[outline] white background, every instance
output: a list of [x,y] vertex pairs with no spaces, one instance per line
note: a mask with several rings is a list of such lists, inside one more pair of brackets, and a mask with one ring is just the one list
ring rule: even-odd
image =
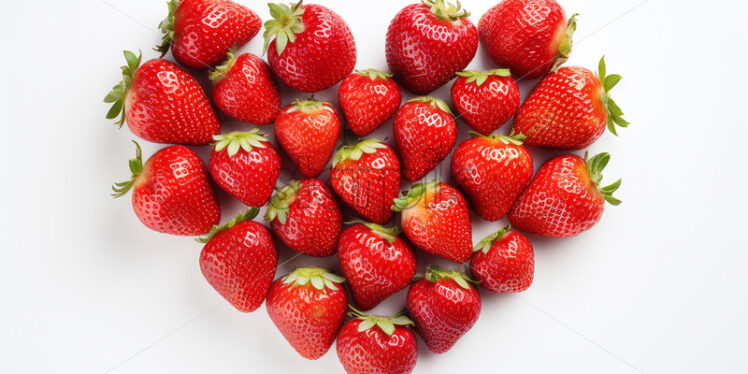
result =
[[[483,310],[477,325],[448,353],[434,356],[421,344],[415,373],[601,373],[651,373],[748,372],[748,329],[746,217],[747,170],[744,158],[746,131],[746,4],[730,1],[621,0],[617,1],[561,0],[567,13],[581,12],[570,63],[594,69],[601,54],[607,54],[608,71],[625,77],[612,93],[632,125],[617,137],[607,134],[590,148],[591,153],[610,151],[613,159],[604,174],[606,183],[622,176],[621,206],[607,208],[600,224],[575,239],[555,240],[532,237],[536,252],[536,277],[531,289],[519,295],[483,294]],[[123,49],[142,49],[147,59],[157,56],[149,49],[160,41],[155,29],[167,10],[162,1],[73,0],[65,1],[4,1],[0,3],[0,101],[3,145],[0,149],[3,182],[0,186],[0,372],[127,373],[215,373],[342,373],[334,349],[315,363],[304,360],[290,348],[267,317],[264,306],[250,315],[235,311],[203,280],[197,261],[201,246],[188,238],[164,236],[142,227],[132,212],[128,197],[114,200],[108,195],[111,183],[128,177],[126,160],[133,155],[132,134],[103,118],[108,108],[101,100],[118,79]],[[346,19],[357,41],[359,68],[385,68],[384,41],[387,23],[408,1],[371,1],[319,0]],[[301,256],[281,266],[279,276],[296,266],[314,264],[334,265],[336,258],[316,260]],[[465,0],[474,24],[495,1]],[[474,243],[505,223],[485,223],[475,217]],[[374,312],[391,314],[403,307],[404,293],[398,294]],[[242,207],[221,193],[224,221]],[[480,48],[470,69],[494,68]],[[264,2],[243,0],[265,20],[270,16]],[[243,50],[260,54],[262,42],[258,36]],[[146,157],[162,146],[142,142]],[[375,134],[382,138],[391,135],[391,121]],[[317,94],[322,99],[335,99],[335,88]],[[557,153],[535,152],[537,164]],[[537,81],[522,81],[523,98]],[[224,131],[249,127],[229,120]],[[420,271],[432,258],[419,253]],[[292,251],[280,249],[281,261],[294,257]],[[460,140],[467,138],[467,126],[460,120]],[[298,96],[285,89],[284,105]],[[434,94],[446,99],[447,85]]]

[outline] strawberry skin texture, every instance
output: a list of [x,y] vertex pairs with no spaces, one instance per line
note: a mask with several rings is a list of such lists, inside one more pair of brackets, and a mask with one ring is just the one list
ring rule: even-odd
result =
[[416,364],[417,358],[417,343],[414,335],[408,328],[396,326],[392,335],[388,335],[376,326],[361,332],[357,331],[362,320],[355,319],[350,321],[345,324],[338,335],[336,346],[338,357],[347,374],[370,374],[374,373],[389,374],[408,374],[412,372]]
[[392,78],[381,79],[377,78],[373,80],[366,75],[355,73],[345,78],[341,83],[338,93],[340,106],[349,128],[357,136],[362,137],[371,133],[386,121],[394,115],[400,105],[401,99],[400,88]]
[[248,53],[237,57],[233,65],[222,79],[215,84],[213,91],[213,100],[219,109],[228,115],[239,120],[259,125],[272,124],[279,111],[281,100],[276,81],[266,63],[257,56]]
[[498,293],[521,292],[529,288],[532,283],[534,275],[534,251],[531,243],[523,234],[516,232],[508,232],[499,239],[494,241],[487,253],[479,250],[474,253],[470,264],[470,271],[474,279],[480,281],[479,285],[483,288]]
[[520,105],[520,93],[517,84],[510,76],[504,77],[493,75],[489,75],[487,80],[479,86],[474,82],[467,83],[467,77],[459,77],[453,84],[451,88],[451,100],[459,115],[476,131],[484,135],[489,135],[503,125],[515,115]]
[[219,151],[213,150],[210,156],[209,164],[210,174],[218,186],[248,206],[257,207],[265,206],[273,193],[275,185],[281,169],[281,160],[277,151],[270,142],[264,141],[265,148],[254,147],[250,153],[241,149],[233,156],[229,156],[227,149]]

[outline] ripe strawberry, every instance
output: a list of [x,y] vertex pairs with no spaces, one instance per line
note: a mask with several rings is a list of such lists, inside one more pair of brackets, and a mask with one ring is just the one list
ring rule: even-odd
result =
[[386,37],[386,57],[389,67],[397,81],[411,92],[418,94],[426,94],[440,87],[453,78],[456,72],[464,69],[474,57],[478,46],[478,32],[475,26],[468,18],[469,12],[460,8],[459,0],[456,5],[440,0],[423,0],[422,3],[408,5],[395,15],[389,26]]
[[338,93],[339,102],[348,126],[354,134],[360,137],[368,135],[394,115],[400,105],[401,99],[401,92],[396,82],[392,79],[392,75],[373,69],[368,69],[357,71],[344,79],[341,84]]
[[499,65],[510,68],[512,72],[523,78],[531,78],[541,76],[554,66],[558,66],[567,59],[571,51],[573,34],[576,29],[575,14],[567,20],[564,11],[555,0],[503,0],[486,12],[481,18],[478,24],[481,43],[488,54]]
[[570,154],[556,157],[546,162],[539,170],[515,203],[509,215],[510,223],[516,228],[533,234],[554,237],[572,237],[589,229],[599,221],[603,212],[605,201],[617,206],[621,201],[612,196],[622,183],[620,179],[605,187],[600,187],[602,171],[609,161],[610,157],[609,153],[599,153],[587,161],[578,156]]
[[332,187],[341,199],[365,219],[382,224],[389,221],[393,213],[390,209],[395,198],[397,198],[400,190],[400,164],[396,154],[391,148],[374,139],[366,139],[353,146],[344,146],[335,154],[330,175]]
[[305,92],[315,92],[331,87],[353,71],[356,60],[356,48],[353,36],[348,26],[340,16],[326,7],[315,4],[304,4],[300,1],[292,5],[268,3],[273,19],[266,21],[264,34],[265,44],[264,49],[268,54],[268,60],[272,69],[279,78],[290,87]]
[[247,132],[235,132],[225,135],[214,136],[216,144],[209,161],[209,169],[214,181],[223,189],[246,205],[257,207],[265,205],[272,195],[281,167],[280,156],[270,142],[256,128]]
[[271,319],[284,337],[299,354],[306,359],[315,360],[321,357],[329,350],[346,316],[347,302],[346,294],[341,284],[345,279],[319,268],[299,268],[274,282],[270,290],[266,304],[267,311]]
[[227,60],[221,65],[215,68],[210,77],[214,83],[213,100],[221,111],[232,117],[242,121],[260,125],[273,123],[280,109],[281,100],[276,81],[266,63],[258,57],[249,53],[235,57],[234,52],[229,52]]
[[145,140],[157,143],[175,143],[197,145],[204,145],[212,142],[212,136],[220,133],[221,125],[207,97],[196,80],[184,70],[166,60],[158,59],[149,60],[140,67],[141,57],[129,51],[123,51],[127,64],[122,67],[122,80],[103,100],[107,103],[113,103],[105,118],[110,119],[119,118],[116,123],[121,127],[126,120],[129,128],[137,136]]
[[123,196],[132,188],[132,205],[136,215],[144,225],[155,231],[175,235],[193,236],[208,233],[214,225],[218,224],[220,219],[220,209],[209,181],[205,165],[195,152],[185,146],[177,145],[164,148],[155,153],[143,165],[140,145],[133,141],[136,146],[136,158],[128,160],[132,175],[129,181],[117,183],[112,187],[114,197]]
[[464,263],[469,259],[472,252],[472,238],[471,223],[466,201],[457,189],[437,180],[432,182],[418,184],[412,187],[407,193],[400,196],[392,207],[393,211],[402,211],[401,226],[408,239],[414,244],[425,251],[458,263]]
[[336,203],[332,194],[322,181],[315,179],[305,179],[300,181],[292,181],[272,197],[266,212],[265,219],[270,222],[270,227],[278,239],[286,246],[296,251],[309,256],[322,257],[334,255],[342,227],[342,215]]
[[302,101],[298,100],[294,103],[283,108],[275,119],[275,132],[278,142],[302,175],[310,178],[319,176],[334,152],[341,129],[340,120],[334,108],[328,103],[312,99]]
[[514,202],[532,177],[533,171],[533,161],[530,153],[522,144],[522,136],[482,136],[477,133],[475,138],[466,140],[457,146],[452,159],[452,173],[460,186],[467,196],[475,212],[482,218],[489,221],[495,221],[504,217],[510,210]]
[[600,59],[597,76],[587,69],[580,67],[563,67],[543,78],[533,90],[520,108],[513,125],[513,132],[523,134],[527,137],[525,144],[533,146],[566,149],[583,149],[593,143],[600,137],[607,127],[612,134],[617,135],[615,124],[626,128],[629,123],[621,117],[624,113],[609,96],[609,92],[620,80],[622,76],[615,74],[606,76],[604,57]]
[[169,0],[167,4],[169,13],[166,18],[159,24],[159,28],[163,34],[162,44],[153,49],[160,52],[163,57],[171,46],[173,57],[182,65],[193,68],[203,68],[213,66],[221,62],[232,47],[240,48],[252,39],[259,31],[262,25],[261,19],[251,10],[244,6],[228,0]]
[[534,254],[531,242],[521,233],[509,231],[510,226],[506,226],[495,233],[485,238],[476,246],[470,265],[471,276],[478,281],[480,286],[490,291],[503,293],[510,292],[520,292],[526,290],[532,283],[534,275]]
[[456,142],[457,134],[457,126],[449,108],[442,100],[432,97],[419,97],[410,100],[399,109],[394,119],[393,130],[397,144],[403,160],[403,173],[405,178],[412,182],[423,177],[449,155]]
[[416,259],[413,251],[405,241],[399,237],[400,230],[395,227],[385,227],[372,223],[357,221],[341,234],[338,246],[338,257],[343,273],[349,282],[353,298],[357,305],[364,310],[372,309],[389,296],[403,289],[408,286],[416,271]]
[[459,77],[453,84],[451,88],[451,100],[459,115],[476,131],[483,135],[489,135],[503,125],[516,114],[520,104],[520,94],[518,86],[512,78],[508,69],[497,69],[486,72],[466,71],[457,73]]
[[241,312],[252,312],[261,306],[267,295],[275,275],[277,263],[277,253],[272,235],[265,226],[251,220],[255,217],[260,209],[252,208],[245,213],[241,213],[234,219],[222,226],[214,226],[207,236],[197,240],[206,244],[202,250],[199,261],[201,270],[206,279],[216,291]]
[[430,351],[440,354],[449,350],[475,323],[479,316],[481,308],[481,301],[478,291],[470,284],[471,280],[464,274],[460,272],[442,270],[438,265],[432,265],[428,269],[424,279],[418,281],[411,286],[408,292],[406,301],[409,314],[415,322],[416,330],[423,339]]

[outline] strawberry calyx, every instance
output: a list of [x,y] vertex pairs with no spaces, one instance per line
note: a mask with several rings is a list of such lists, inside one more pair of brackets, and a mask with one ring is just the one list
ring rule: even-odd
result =
[[277,218],[281,224],[285,224],[287,219],[290,205],[295,201],[297,192],[301,187],[301,181],[294,180],[290,182],[278,192],[273,195],[269,202],[267,210],[264,219],[270,222]]
[[256,128],[246,132],[234,132],[223,135],[214,135],[213,138],[215,146],[215,151],[219,152],[225,149],[227,150],[229,157],[232,157],[241,149],[248,153],[252,151],[253,147],[262,148],[267,148],[262,142],[266,142],[269,140]]
[[121,66],[122,74],[122,80],[116,85],[112,89],[105,97],[103,101],[106,103],[113,103],[106,115],[106,119],[114,119],[120,117],[115,123],[121,128],[125,120],[125,109],[124,105],[127,94],[132,82],[135,73],[140,65],[142,58],[141,52],[136,56],[133,52],[125,50],[123,53],[126,60],[126,65]]
[[194,239],[198,242],[203,243],[208,243],[215,235],[232,227],[241,222],[250,221],[256,217],[259,212],[259,208],[255,207],[251,207],[251,208],[244,212],[240,212],[235,218],[223,225],[214,225],[211,229],[208,234]]
[[522,145],[527,136],[521,133],[516,134],[515,135],[513,131],[509,136],[503,135],[489,135],[487,136],[482,134],[475,131],[469,131],[473,138],[486,138],[494,140],[498,140],[506,144]]
[[209,75],[209,79],[214,83],[216,83],[226,77],[228,73],[234,65],[236,61],[235,50],[232,48],[227,54],[226,60],[212,70]]
[[436,191],[441,183],[439,179],[429,182],[425,182],[417,184],[407,191],[408,192],[401,193],[399,197],[393,200],[394,202],[391,208],[393,211],[400,212],[411,207],[419,201],[424,193],[429,189],[433,189]]
[[388,148],[377,139],[366,139],[359,142],[355,145],[346,145],[340,148],[336,153],[333,159],[332,166],[334,167],[338,164],[344,161],[349,160],[357,161],[361,158],[363,154],[372,154],[377,152],[377,149]]
[[465,18],[470,16],[470,12],[462,8],[459,0],[456,1],[456,4],[442,0],[422,0],[423,4],[430,7],[430,11],[438,18],[445,21],[456,21],[460,18]]
[[302,7],[302,0],[297,3],[288,5],[284,4],[268,3],[270,14],[272,18],[264,23],[265,31],[263,34],[264,41],[263,54],[267,52],[271,39],[275,38],[275,44],[277,55],[280,56],[285,49],[289,42],[292,43],[296,41],[296,34],[303,32],[305,28],[303,22],[303,17],[304,10]]
[[450,114],[452,114],[452,112],[448,105],[441,99],[429,96],[422,96],[420,97],[413,98],[407,101],[410,102],[421,102],[430,103],[432,106]]
[[138,177],[141,173],[143,169],[143,165],[141,148],[136,141],[132,140],[136,147],[136,154],[135,158],[129,160],[129,168],[132,174],[130,180],[122,182],[116,183],[111,187],[113,191],[112,196],[116,198],[125,195],[133,186]]
[[370,222],[364,221],[359,219],[355,219],[350,221],[345,222],[345,224],[350,225],[361,224],[365,226],[370,230],[376,235],[386,240],[391,244],[396,240],[397,236],[401,231],[398,227],[394,226],[385,226]]
[[483,239],[473,248],[473,252],[481,251],[485,254],[487,254],[494,242],[501,239],[505,234],[509,232],[511,225],[508,225],[502,228],[501,228],[496,232],[488,236]]
[[603,92],[601,95],[601,99],[607,111],[607,127],[610,132],[617,136],[618,135],[615,126],[617,125],[621,127],[628,127],[629,122],[622,118],[624,113],[621,109],[613,100],[609,95],[609,91],[622,79],[622,75],[616,74],[606,75],[606,68],[604,59],[604,55],[600,60],[598,66],[597,76],[603,88]]
[[331,290],[337,290],[338,288],[335,284],[339,284],[344,282],[346,278],[330,273],[326,269],[320,268],[307,267],[305,268],[298,268],[285,276],[281,280],[282,282],[291,286],[305,286],[310,283],[315,289],[320,290],[327,288]]
[[472,279],[463,272],[453,271],[446,270],[435,264],[429,266],[425,275],[423,278],[431,282],[436,282],[442,279],[451,279],[455,281],[460,287],[467,289],[471,289],[470,283],[475,284],[479,282]]
[[600,187],[600,184],[602,180],[602,171],[606,166],[610,159],[610,154],[605,151],[594,156],[586,161],[586,168],[592,180],[606,201],[612,205],[619,205],[622,201],[612,195],[621,185],[622,179],[619,179],[608,186]]
[[551,68],[551,72],[556,72],[560,66],[567,61],[572,49],[573,43],[573,35],[576,30],[576,18],[579,14],[575,12],[567,21],[567,27],[564,33],[560,37],[558,51],[558,55]]
[[168,51],[170,47],[174,40],[174,25],[176,8],[178,7],[178,0],[168,0],[167,2],[168,12],[167,16],[160,22],[158,26],[159,30],[163,33],[162,42],[161,44],[156,46],[154,50],[161,53],[160,57],[163,57]]
[[290,106],[287,110],[288,113],[299,111],[306,113],[311,113],[316,112],[322,110],[334,111],[328,102],[315,99],[313,97],[305,100],[296,99],[291,107]]
[[376,326],[389,336],[393,334],[397,326],[413,326],[414,322],[409,318],[403,315],[404,311],[392,316],[384,316],[368,315],[349,305],[349,309],[348,316],[361,320],[361,321],[357,329],[358,332],[364,332]]
[[511,76],[510,69],[494,69],[486,72],[467,70],[469,71],[464,71],[456,72],[456,75],[467,78],[466,83],[476,82],[476,86],[481,86],[491,75],[505,77]]
[[386,79],[393,76],[393,75],[382,71],[370,68],[369,69],[359,70],[355,70],[356,73],[360,75],[367,76],[373,81],[377,79],[388,80]]

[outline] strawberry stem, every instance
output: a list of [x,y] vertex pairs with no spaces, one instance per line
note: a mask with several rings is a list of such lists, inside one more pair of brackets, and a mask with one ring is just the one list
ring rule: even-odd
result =
[[386,240],[391,244],[396,240],[397,236],[401,231],[398,227],[394,226],[389,226],[389,227],[370,222],[364,221],[359,219],[356,219],[345,222],[348,225],[362,224],[372,231],[375,234],[381,237]]
[[259,208],[253,207],[242,213],[241,212],[233,219],[223,225],[214,225],[211,229],[209,233],[203,236],[195,238],[196,242],[204,243],[208,243],[215,235],[232,227],[241,222],[250,221],[256,217],[259,212]]
[[119,119],[115,122],[121,128],[125,120],[125,102],[127,94],[132,82],[135,73],[140,65],[142,57],[142,53],[140,51],[137,57],[133,52],[125,50],[123,53],[126,60],[126,65],[121,66],[122,75],[122,79],[105,97],[103,101],[106,103],[113,103],[106,115],[106,119],[116,119],[119,115]]
[[470,283],[474,284],[478,284],[479,282],[472,279],[462,272],[445,270],[435,264],[429,266],[425,275],[425,279],[431,282],[436,282],[442,279],[451,279],[455,281],[460,287],[467,289],[471,289]]
[[305,286],[310,283],[315,289],[320,290],[327,288],[333,290],[337,290],[338,288],[335,284],[343,283],[346,280],[343,277],[333,274],[322,268],[310,267],[304,267],[296,269],[282,278],[283,283],[293,286]]
[[594,156],[587,161],[586,167],[590,177],[606,201],[612,205],[619,205],[622,201],[612,195],[614,194],[621,185],[622,180],[620,179],[609,185],[604,187],[599,187],[602,180],[602,171],[607,165],[610,159],[610,155],[605,151]]
[[266,30],[263,34],[264,41],[263,54],[267,52],[271,39],[275,38],[275,44],[277,55],[280,56],[283,52],[288,44],[296,41],[296,34],[304,32],[303,14],[302,1],[290,6],[284,4],[268,3],[268,5],[272,19],[266,21],[264,25]]
[[162,42],[161,44],[156,46],[154,50],[161,53],[160,57],[162,57],[167,53],[173,42],[174,38],[174,25],[176,8],[178,7],[178,0],[167,0],[168,13],[166,17],[160,22],[158,26],[159,30],[163,33]]
[[359,142],[355,145],[347,145],[340,148],[335,155],[332,163],[333,167],[340,163],[349,159],[356,161],[360,159],[363,154],[372,154],[377,152],[377,149],[387,148],[387,146],[383,144],[377,139],[366,139]]
[[260,133],[259,129],[256,128],[246,132],[234,132],[224,135],[214,135],[213,138],[216,152],[219,152],[226,148],[229,156],[232,157],[241,149],[248,153],[252,151],[253,147],[262,148],[267,148],[262,142],[266,142],[268,141],[264,134]]
[[112,196],[116,198],[125,195],[133,186],[136,180],[142,171],[143,169],[142,155],[141,148],[137,142],[133,140],[132,142],[136,145],[136,154],[135,158],[129,160],[129,168],[132,174],[130,180],[122,182],[116,183],[111,187],[113,191]]
[[481,251],[485,254],[487,254],[494,242],[499,240],[508,233],[511,228],[511,225],[508,225],[502,228],[501,228],[495,233],[491,234],[483,239],[474,247],[473,252]]
[[465,82],[468,83],[475,82],[477,86],[481,86],[491,75],[505,77],[511,76],[511,73],[509,69],[494,69],[486,72],[474,71],[469,70],[467,71],[456,72],[456,75],[467,78]]
[[264,219],[270,222],[277,218],[281,224],[285,224],[289,210],[289,206],[295,201],[297,192],[301,187],[301,182],[296,180],[290,182],[278,192],[273,195],[269,202],[267,210]]
[[430,182],[425,182],[417,184],[406,192],[400,194],[398,198],[394,199],[394,203],[391,208],[393,211],[400,212],[412,206],[421,199],[422,195],[429,189],[434,189],[435,191],[440,188],[441,181],[438,179]]
[[359,70],[355,70],[356,73],[360,75],[367,76],[373,81],[377,79],[387,80],[387,78],[391,77],[394,75],[387,73],[375,69],[369,68],[370,69]]
[[439,19],[452,22],[456,21],[460,18],[465,18],[470,16],[470,12],[464,9],[462,9],[459,0],[456,1],[456,4],[451,3],[447,3],[443,0],[423,0],[422,3],[430,7],[430,11]]
[[601,95],[601,99],[607,111],[607,127],[610,132],[617,136],[618,136],[615,125],[622,127],[628,127],[629,123],[622,117],[624,114],[620,107],[617,105],[609,95],[609,91],[622,79],[622,75],[616,74],[606,75],[606,67],[603,55],[599,62],[597,75],[604,92]]
[[349,309],[348,316],[361,320],[357,330],[359,333],[370,329],[376,326],[382,330],[386,334],[390,336],[394,333],[396,326],[403,326],[414,325],[413,321],[400,313],[393,316],[386,316],[368,315],[349,305]]
[[430,103],[432,107],[437,108],[452,115],[452,112],[448,105],[441,99],[429,96],[423,96],[421,97],[412,98],[406,102],[421,102]]
[[222,64],[217,66],[209,73],[209,78],[214,84],[226,77],[228,73],[234,65],[236,61],[235,48],[233,48],[227,53],[227,57]]

